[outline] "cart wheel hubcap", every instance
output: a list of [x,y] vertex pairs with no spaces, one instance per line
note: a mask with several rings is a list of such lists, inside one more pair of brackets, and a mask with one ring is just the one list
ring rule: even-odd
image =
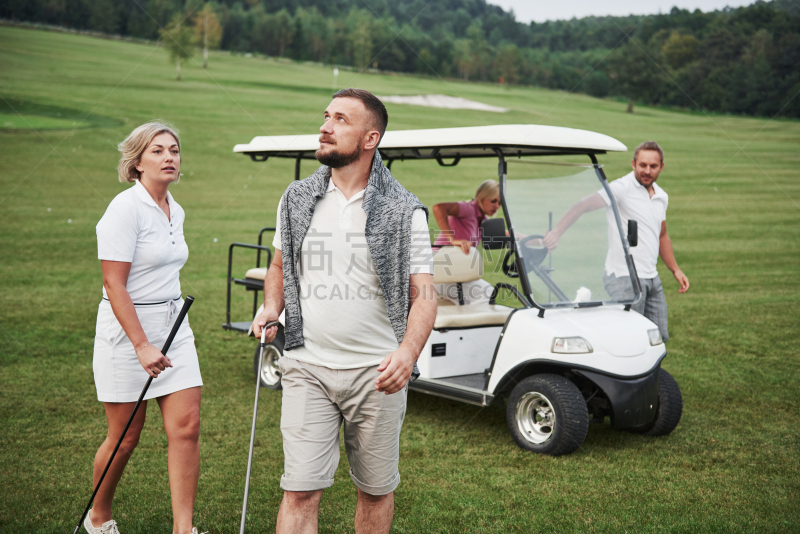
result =
[[556,418],[552,405],[548,399],[540,393],[532,392],[528,392],[523,395],[517,403],[516,412],[516,420],[519,431],[530,443],[539,444],[546,442],[552,435],[555,428]]
[[274,346],[268,345],[264,351],[261,377],[264,383],[272,385],[277,384],[280,380],[281,374],[277,364],[278,360],[281,356],[279,352]]

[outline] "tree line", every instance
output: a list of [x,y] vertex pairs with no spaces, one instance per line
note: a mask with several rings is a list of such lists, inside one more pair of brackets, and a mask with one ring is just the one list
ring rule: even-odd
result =
[[177,65],[195,45],[206,50],[216,48],[339,65],[515,85],[529,85],[586,93],[594,96],[627,98],[629,111],[638,103],[751,115],[800,117],[800,54],[800,0],[777,0],[705,13],[674,8],[668,13],[647,16],[597,17],[527,24],[516,21],[514,14],[480,0],[325,0],[222,0],[208,3],[201,0],[0,0],[0,17],[165,41]]

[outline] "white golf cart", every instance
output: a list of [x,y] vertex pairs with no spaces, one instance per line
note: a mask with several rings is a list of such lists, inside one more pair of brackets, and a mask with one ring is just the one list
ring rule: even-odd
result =
[[[613,427],[655,436],[669,434],[681,420],[682,400],[678,384],[660,365],[667,353],[656,325],[630,308],[642,295],[629,247],[636,244],[636,223],[632,221],[625,236],[615,200],[595,155],[627,150],[622,143],[602,134],[565,128],[527,125],[494,126],[387,132],[379,150],[388,167],[395,161],[432,159],[444,166],[454,166],[465,158],[498,158],[500,191],[504,219],[489,219],[483,225],[483,246],[489,252],[507,248],[502,271],[520,284],[496,283],[488,300],[463,295],[462,287],[484,277],[484,258],[474,247],[467,256],[458,247],[442,247],[434,252],[434,282],[456,284],[457,299],[439,299],[435,326],[418,361],[420,374],[409,389],[486,407],[499,397],[507,397],[507,424],[516,444],[525,449],[551,455],[569,454],[581,446],[591,422],[602,422],[607,415]],[[258,161],[271,157],[291,157],[297,160],[314,158],[319,136],[258,137],[233,149]],[[568,230],[551,253],[542,244],[543,236],[576,201],[600,190],[606,191],[611,207],[584,215]],[[261,379],[264,386],[280,390],[280,374],[275,364],[284,349],[281,332],[266,352]],[[629,272],[605,275],[606,256],[612,254],[623,255]],[[511,291],[521,307],[508,307],[496,303],[499,291]],[[266,268],[247,272],[254,286],[265,275]],[[586,163],[574,163],[577,155]]]

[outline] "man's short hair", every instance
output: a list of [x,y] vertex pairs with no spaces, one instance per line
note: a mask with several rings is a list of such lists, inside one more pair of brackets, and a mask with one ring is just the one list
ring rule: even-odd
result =
[[640,151],[645,150],[655,151],[659,153],[661,162],[663,165],[664,155],[662,149],[657,142],[653,141],[645,141],[638,146],[635,150],[633,159],[635,162],[637,158]]
[[372,126],[380,133],[379,143],[383,139],[388,123],[388,113],[382,101],[369,91],[355,88],[348,88],[337,91],[332,98],[353,98],[362,102],[372,117],[374,122]]

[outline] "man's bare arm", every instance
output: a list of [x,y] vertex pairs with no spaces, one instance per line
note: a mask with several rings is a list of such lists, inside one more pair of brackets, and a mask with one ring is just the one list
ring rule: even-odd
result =
[[689,289],[690,285],[688,279],[678,266],[675,258],[671,240],[667,232],[666,222],[662,220],[662,224],[659,242],[659,254],[662,259],[680,285],[679,293],[684,293]]
[[[270,321],[277,321],[281,312],[283,311],[285,303],[283,282],[282,251],[276,248],[272,262],[267,272],[264,282],[264,308],[260,314],[254,319],[252,326],[253,332],[257,338],[261,336],[261,327]],[[271,342],[277,334],[277,327],[271,327],[267,330],[266,337],[266,341]]]
[[375,383],[375,389],[390,394],[400,391],[409,381],[414,365],[432,330],[437,312],[436,295],[431,274],[411,274],[410,279],[410,299],[411,305],[404,339],[397,350],[386,356],[377,369],[381,373]]
[[594,193],[577,202],[571,207],[559,221],[554,229],[546,234],[544,240],[544,245],[551,251],[557,247],[560,238],[567,229],[585,213],[608,206],[602,196],[598,193]]
[[436,297],[432,274],[411,274],[410,279],[410,300],[411,304],[406,333],[401,346],[404,345],[414,352],[416,361],[432,330],[436,318],[437,310]]

